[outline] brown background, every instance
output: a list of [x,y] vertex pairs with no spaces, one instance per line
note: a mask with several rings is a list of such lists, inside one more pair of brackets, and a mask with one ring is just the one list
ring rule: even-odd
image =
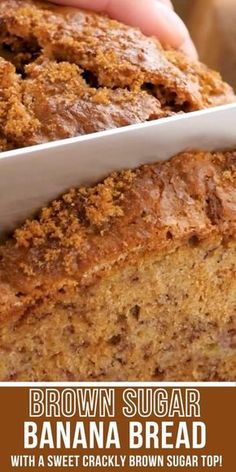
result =
[[[207,426],[207,447],[203,450],[194,451],[181,449],[177,451],[171,450],[164,451],[160,450],[132,450],[130,454],[186,454],[212,454],[223,455],[223,465],[221,468],[207,469],[204,470],[221,470],[223,472],[232,472],[235,470],[236,407],[236,388],[232,387],[204,387],[198,389],[201,393],[201,418],[197,418],[196,421],[204,421]],[[0,412],[1,416],[0,437],[1,441],[0,454],[0,468],[1,472],[6,472],[14,470],[10,465],[10,454],[37,454],[38,451],[32,449],[28,450],[23,450],[23,421],[37,421],[37,419],[33,419],[28,418],[28,388],[22,387],[2,387],[0,390]],[[116,408],[117,415],[115,419],[119,422],[119,429],[123,447],[122,450],[99,451],[67,450],[62,451],[54,450],[44,450],[44,455],[61,454],[70,454],[74,455],[81,454],[113,454],[120,455],[129,453],[128,444],[127,424],[129,420],[123,417],[121,413],[123,387],[116,387],[116,397],[117,401]],[[56,468],[46,468],[32,468],[14,469],[17,470],[67,470]],[[173,468],[162,468],[159,470],[173,470],[177,471],[186,470],[190,470],[185,468]],[[154,417],[147,420],[149,421],[160,421],[160,419]],[[196,471],[204,469],[196,468],[190,469]],[[141,421],[140,417],[131,419]],[[71,421],[79,420],[79,418],[75,418]],[[87,468],[82,470],[96,470]],[[142,470],[140,469],[132,468],[131,470]],[[168,422],[168,417],[163,419]],[[124,468],[119,470],[129,470]],[[40,418],[39,422],[44,420]],[[43,454],[42,450],[39,454]]]
[[215,69],[219,70],[226,81],[233,85],[236,91],[236,0],[174,0],[173,2],[177,11],[182,17],[187,24],[200,55],[200,59]]

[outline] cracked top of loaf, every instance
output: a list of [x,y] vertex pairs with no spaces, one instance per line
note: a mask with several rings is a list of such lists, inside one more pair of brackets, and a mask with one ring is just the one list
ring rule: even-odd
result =
[[157,39],[145,36],[137,29],[129,27],[101,15],[76,9],[54,6],[48,3],[29,0],[1,0],[0,8],[0,150],[6,150],[50,141],[151,120],[177,113],[192,111],[233,101],[235,97],[231,88],[223,82],[219,74],[210,70],[201,63],[192,61],[179,52],[162,47]]
[[73,189],[42,211],[38,218],[25,223],[6,244],[0,247],[0,280],[1,300],[0,313],[5,314],[13,309],[17,313],[26,305],[46,297],[50,300],[63,299],[72,291],[92,284],[99,278],[112,269],[126,264],[130,266],[153,252],[162,255],[173,251],[182,245],[190,245],[194,247],[205,242],[209,247],[209,251],[221,244],[228,243],[236,238],[236,152],[216,153],[202,153],[183,153],[167,162],[143,166],[133,171],[114,173],[103,182],[93,187]]

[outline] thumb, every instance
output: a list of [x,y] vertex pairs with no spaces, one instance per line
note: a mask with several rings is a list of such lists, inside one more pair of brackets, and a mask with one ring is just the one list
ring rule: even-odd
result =
[[170,7],[171,3],[167,0],[81,0],[52,0],[54,3],[68,5],[92,10],[102,12],[107,12],[109,16],[129,25],[138,27],[147,35],[152,35],[158,37],[162,44],[170,46],[174,48],[179,49],[196,59],[197,55],[196,50],[190,38],[189,33],[184,23],[180,18]]

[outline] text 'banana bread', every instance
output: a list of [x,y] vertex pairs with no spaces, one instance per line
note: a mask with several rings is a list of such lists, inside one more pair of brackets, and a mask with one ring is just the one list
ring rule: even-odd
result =
[[210,70],[201,63],[192,61],[179,52],[161,47],[157,39],[145,36],[137,29],[128,27],[101,15],[71,8],[54,6],[47,2],[40,2],[29,0],[1,0],[0,8],[0,151],[21,147],[151,120],[182,112],[187,112],[234,101],[235,97],[231,88],[221,80],[219,74]]

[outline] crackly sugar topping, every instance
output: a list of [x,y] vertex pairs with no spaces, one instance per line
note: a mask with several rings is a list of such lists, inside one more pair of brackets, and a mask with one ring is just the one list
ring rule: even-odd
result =
[[137,29],[125,26],[102,15],[71,8],[54,6],[48,3],[28,0],[2,0],[0,4],[0,57],[0,151],[65,138],[165,117],[175,113],[191,111],[235,100],[232,89],[222,81],[219,75],[198,62],[193,62],[182,54],[176,51],[163,49],[157,39],[146,37]]
[[13,279],[22,284],[36,283],[41,284],[40,279],[48,280],[50,287],[54,278],[62,277],[63,283],[70,284],[103,270],[128,258],[132,261],[141,252],[170,250],[177,245],[208,238],[217,234],[226,239],[236,236],[236,152],[226,153],[183,153],[167,162],[143,166],[133,171],[114,173],[96,186],[71,190],[47,207],[43,209],[37,219],[27,221],[21,228],[16,231],[13,239],[0,248],[0,277]]
[[42,209],[40,216],[38,220],[28,220],[22,228],[16,230],[15,236],[18,247],[22,247],[39,246],[46,243],[51,240],[56,241],[59,246],[64,247],[79,247],[82,241],[82,237],[86,229],[92,232],[95,231],[101,232],[110,219],[123,216],[123,211],[121,205],[124,196],[124,192],[129,189],[135,177],[135,173],[129,170],[121,173],[115,173],[110,176],[103,182],[94,187],[76,189],[72,189],[59,200],[55,200],[50,206]]

